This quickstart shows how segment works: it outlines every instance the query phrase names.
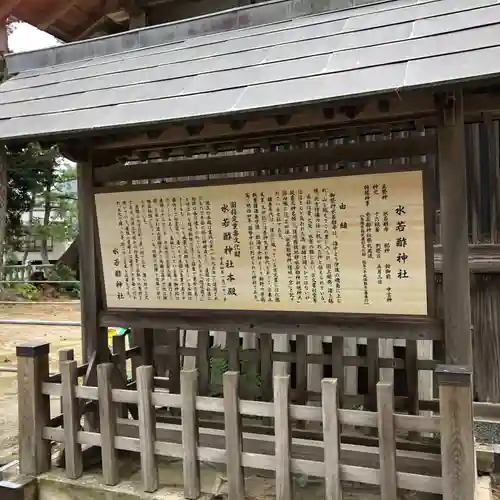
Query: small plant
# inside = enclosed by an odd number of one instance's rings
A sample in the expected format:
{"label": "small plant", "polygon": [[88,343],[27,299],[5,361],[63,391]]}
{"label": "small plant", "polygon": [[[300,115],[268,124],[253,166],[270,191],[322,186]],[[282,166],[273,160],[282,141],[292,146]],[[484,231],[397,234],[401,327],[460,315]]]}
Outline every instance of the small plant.
{"label": "small plant", "polygon": [[42,291],[34,285],[29,283],[25,283],[16,287],[15,290],[16,295],[21,297],[26,300],[33,301],[37,301],[41,300],[42,296]]}
{"label": "small plant", "polygon": [[[241,367],[240,372],[240,386],[244,392],[252,394],[256,393],[258,388],[260,388],[262,381],[261,376],[254,362],[242,361],[240,364]],[[223,382],[223,374],[229,370],[228,360],[218,358],[210,358],[210,365],[211,369],[210,378],[212,385],[217,386],[222,386]]]}
{"label": "small plant", "polygon": [[69,297],[76,299],[80,299],[81,295],[80,289],[80,285],[78,284],[74,284],[72,287],[67,290]]}

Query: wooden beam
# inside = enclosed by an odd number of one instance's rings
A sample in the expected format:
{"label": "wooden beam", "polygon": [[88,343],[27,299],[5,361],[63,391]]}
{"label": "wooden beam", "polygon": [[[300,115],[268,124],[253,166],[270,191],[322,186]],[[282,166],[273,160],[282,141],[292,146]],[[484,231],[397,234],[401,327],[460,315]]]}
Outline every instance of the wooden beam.
{"label": "wooden beam", "polygon": [[343,144],[330,147],[319,148],[297,149],[287,151],[225,156],[197,159],[186,159],[129,165],[118,164],[106,167],[96,168],[95,179],[97,183],[101,183],[113,181],[121,181],[215,174],[230,172],[237,172],[298,167],[317,165],[342,161],[361,161],[385,158],[392,158],[416,156],[432,153],[436,150],[436,138],[432,136],[418,136],[413,138],[366,142],[358,144]]}
{"label": "wooden beam", "polygon": [[[149,133],[144,129],[125,133],[121,136],[103,137],[95,143],[96,150],[120,149],[125,150],[142,147],[152,149],[166,144],[205,143],[210,139],[219,143],[237,137],[248,135],[266,134],[276,138],[291,132],[311,134],[315,131],[330,131],[348,126],[350,132],[358,132],[361,128],[367,133],[380,133],[380,122],[386,124],[403,123],[406,128],[411,127],[417,117],[435,117],[436,107],[432,93],[417,91],[398,95],[381,96],[381,99],[357,100],[353,104],[363,103],[362,109],[355,119],[349,118],[344,114],[334,113],[333,118],[325,117],[322,106],[303,106],[286,110],[293,115],[286,125],[278,126],[272,112],[259,112],[240,117],[243,127],[235,129],[231,127],[231,117],[222,117],[216,120],[207,120],[205,126],[196,137],[190,136],[186,126],[178,123],[161,129],[156,128],[155,133]],[[378,105],[381,100],[389,101],[389,110],[386,114],[381,112]]]}
{"label": "wooden beam", "polygon": [[53,25],[56,21],[62,17],[77,4],[81,0],[62,0],[54,9],[47,14],[47,15],[37,26],[40,30],[44,30],[48,28]]}
{"label": "wooden beam", "polygon": [[134,0],[119,0],[119,3],[124,10],[128,13],[131,18],[133,17],[137,17],[142,15],[145,14],[144,9],[140,7],[138,3]]}
{"label": "wooden beam", "polygon": [[0,6],[0,21],[2,21],[9,17],[12,13],[13,10],[20,4],[22,0],[8,0],[2,5],[4,6]]}
{"label": "wooden beam", "polygon": [[260,312],[240,313],[217,311],[198,311],[170,310],[167,316],[164,311],[144,310],[132,310],[117,310],[103,311],[99,318],[102,326],[118,327],[157,328],[180,328],[186,330],[203,330],[264,333],[288,334],[292,328],[295,334],[305,333],[341,337],[356,337],[377,339],[382,338],[394,338],[412,340],[443,340],[441,321],[428,318],[408,317],[369,317],[362,315],[318,314],[312,317],[306,313]]}
{"label": "wooden beam", "polygon": [[[8,31],[6,19],[2,20],[0,18],[0,55],[4,54],[8,52]],[[3,77],[5,63],[3,57],[0,61],[0,84]]]}
{"label": "wooden beam", "polygon": [[78,179],[78,197],[79,219],[80,264],[82,332],[82,350],[84,362],[90,360],[95,351],[99,362],[107,361],[102,356],[108,352],[107,335],[106,329],[99,326],[98,315],[102,306],[100,275],[97,263],[96,245],[96,216],[94,200],[92,189],[93,183],[92,164],[89,162],[84,164],[79,163],[77,167]]}
{"label": "wooden beam", "polygon": [[460,364],[469,366],[473,365],[472,346],[470,288],[470,281],[468,263],[469,252],[468,246],[467,180],[464,123],[463,95],[460,90],[443,96],[441,122],[438,128],[438,143],[440,194],[440,203],[442,223],[443,271],[443,309],[445,332],[446,358],[448,364]]}

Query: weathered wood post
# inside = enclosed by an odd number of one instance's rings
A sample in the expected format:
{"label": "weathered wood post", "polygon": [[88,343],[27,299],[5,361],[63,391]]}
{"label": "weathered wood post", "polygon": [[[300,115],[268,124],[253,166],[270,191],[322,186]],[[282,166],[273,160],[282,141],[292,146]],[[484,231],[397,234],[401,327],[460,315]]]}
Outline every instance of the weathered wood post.
{"label": "weathered wood post", "polygon": [[445,331],[446,363],[473,366],[472,350],[470,288],[470,275],[468,263],[468,228],[467,183],[463,99],[461,90],[441,96],[441,122],[438,128],[438,139],[440,194],[440,205],[442,225],[443,265],[443,311]]}
{"label": "weathered wood post", "polygon": [[18,374],[18,395],[19,449],[19,467],[21,474],[34,476],[46,472],[50,469],[50,442],[43,438],[43,428],[50,423],[50,403],[49,396],[42,394],[42,384],[49,379],[49,343],[32,343],[16,347]]}
{"label": "weathered wood post", "polygon": [[[83,473],[83,462],[82,447],[77,439],[80,428],[80,419],[79,402],[76,396],[76,388],[78,383],[77,370],[77,362],[73,360],[60,361],[62,392],[62,407],[64,434],[65,467],[67,476],[72,479],[78,479]],[[60,358],[69,357],[60,354]]]}
{"label": "weathered wood post", "polygon": [[452,365],[441,365],[436,368],[436,374],[439,386],[439,392],[441,423],[441,444],[443,491],[443,500],[470,500],[474,498],[476,475],[474,437],[473,409],[472,369],[468,367]]}
{"label": "weathered wood post", "polygon": [[200,481],[200,468],[198,458],[198,433],[196,412],[197,380],[198,374],[197,370],[182,370],[180,381],[181,386],[182,412],[182,436],[183,456],[184,497],[191,500],[197,499],[200,495],[201,490]]}

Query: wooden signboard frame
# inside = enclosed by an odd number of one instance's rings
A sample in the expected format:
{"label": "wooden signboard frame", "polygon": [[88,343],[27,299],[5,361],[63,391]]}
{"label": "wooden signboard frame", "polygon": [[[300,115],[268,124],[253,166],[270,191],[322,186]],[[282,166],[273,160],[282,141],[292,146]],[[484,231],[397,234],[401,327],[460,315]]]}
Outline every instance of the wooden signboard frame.
{"label": "wooden signboard frame", "polygon": [[[109,193],[177,189],[181,188],[263,183],[281,181],[391,173],[414,171],[422,171],[425,238],[425,260],[427,295],[427,315],[420,316],[356,313],[281,312],[266,311],[190,309],[105,308],[101,316],[103,326],[128,322],[137,326],[150,327],[172,327],[192,329],[217,329],[233,331],[317,333],[324,335],[353,336],[365,336],[368,329],[374,337],[425,339],[442,339],[442,333],[439,322],[435,318],[435,293],[433,239],[434,235],[433,173],[428,165],[408,166],[399,165],[388,168],[362,168],[349,171],[343,170],[262,177],[193,181],[115,186],[95,189],[95,193]],[[331,331],[335,325],[335,334]]]}

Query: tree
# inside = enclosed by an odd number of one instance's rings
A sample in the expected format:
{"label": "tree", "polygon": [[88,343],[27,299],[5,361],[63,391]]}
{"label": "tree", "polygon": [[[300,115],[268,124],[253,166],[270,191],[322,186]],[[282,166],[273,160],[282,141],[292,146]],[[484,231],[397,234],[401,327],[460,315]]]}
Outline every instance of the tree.
{"label": "tree", "polygon": [[13,249],[26,235],[26,229],[22,220],[23,214],[29,213],[35,205],[38,196],[52,184],[54,177],[54,171],[58,168],[59,154],[57,148],[44,149],[34,142],[20,149],[15,150],[4,147],[0,154],[4,158],[4,162],[7,168],[7,203],[6,224],[4,242],[4,250]]}
{"label": "tree", "polygon": [[31,217],[30,236],[35,238],[41,242],[40,250],[42,262],[48,263],[48,241],[50,237],[55,242],[64,242],[71,241],[76,237],[78,230],[77,197],[73,186],[76,182],[76,170],[74,166],[60,162],[46,178],[42,193],[35,199],[34,208],[39,208],[38,213],[43,214],[39,217]]}

